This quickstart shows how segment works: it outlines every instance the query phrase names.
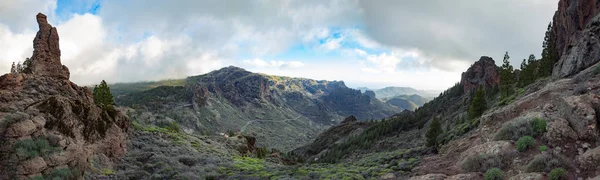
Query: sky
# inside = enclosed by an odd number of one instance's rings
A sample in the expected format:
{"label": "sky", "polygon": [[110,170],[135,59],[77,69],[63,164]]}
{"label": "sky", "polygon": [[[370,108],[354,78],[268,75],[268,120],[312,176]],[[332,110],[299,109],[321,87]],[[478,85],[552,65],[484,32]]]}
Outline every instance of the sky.
{"label": "sky", "polygon": [[460,75],[481,56],[491,56],[499,66],[505,52],[509,51],[512,65],[518,68],[522,60],[532,54],[540,56],[543,38],[548,24],[557,8],[558,0],[429,0],[425,1],[383,0],[376,1],[366,0],[179,0],[175,1],[143,0],[1,0],[0,5],[0,73],[9,72],[11,63],[25,60],[32,55],[32,42],[38,29],[34,16],[39,12],[46,14],[50,23],[59,30],[62,63],[69,67],[72,81],[81,85],[98,84],[102,79],[110,83],[146,81],[181,78],[205,73],[232,65],[244,68],[249,71],[275,75],[310,78],[320,80],[342,80],[350,87],[382,88],[388,86],[400,86],[428,90],[444,90],[460,80]]}

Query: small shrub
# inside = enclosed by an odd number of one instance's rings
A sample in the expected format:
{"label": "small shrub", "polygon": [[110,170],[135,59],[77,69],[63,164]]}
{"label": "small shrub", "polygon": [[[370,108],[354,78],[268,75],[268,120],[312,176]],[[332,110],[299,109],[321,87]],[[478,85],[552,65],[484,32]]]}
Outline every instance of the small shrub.
{"label": "small shrub", "polygon": [[504,176],[504,175],[503,171],[498,168],[490,168],[492,169],[488,169],[485,174],[485,180],[502,180]]}
{"label": "small shrub", "polygon": [[544,152],[548,150],[549,148],[547,146],[543,145],[539,147],[540,152]]}
{"label": "small shrub", "polygon": [[546,131],[546,120],[539,118],[535,118],[530,120],[522,119],[518,119],[508,123],[505,123],[496,134],[494,138],[496,140],[512,140],[516,141],[523,136],[531,136],[533,137],[541,135]]}
{"label": "small shrub", "polygon": [[595,75],[600,74],[600,65],[599,65],[595,67],[594,71],[593,71]]}
{"label": "small shrub", "polygon": [[525,169],[526,172],[548,172],[553,169],[558,168],[569,169],[571,163],[569,159],[559,154],[553,153],[550,151],[549,153],[539,154],[534,157],[534,159],[529,162]]}
{"label": "small shrub", "polygon": [[519,152],[523,152],[530,148],[535,146],[536,143],[534,138],[530,136],[526,136],[519,138],[519,140],[517,142],[516,147]]}
{"label": "small shrub", "polygon": [[546,128],[547,124],[545,119],[539,118],[534,118],[531,122],[531,126],[533,127],[534,135],[537,136],[542,134],[546,132]]}
{"label": "small shrub", "polygon": [[555,168],[550,172],[548,176],[549,176],[549,180],[564,180],[568,179],[567,171],[565,169],[561,168]]}
{"label": "small shrub", "polygon": [[50,174],[45,176],[45,179],[53,179],[51,180],[58,179],[68,179],[73,176],[72,175],[71,170],[68,168],[64,168],[60,169],[57,169],[53,170]]}
{"label": "small shrub", "polygon": [[515,155],[513,150],[513,152],[508,152],[496,155],[484,155],[472,156],[466,159],[461,166],[462,169],[467,172],[484,172],[489,169],[494,168],[500,168],[500,169],[508,167],[512,162]]}
{"label": "small shrub", "polygon": [[14,147],[16,152],[18,156],[24,159],[29,159],[34,158],[40,156],[40,155],[45,157],[52,153],[59,150],[55,147],[51,147],[46,139],[42,138],[38,138],[36,139],[31,139],[21,140],[16,143]]}

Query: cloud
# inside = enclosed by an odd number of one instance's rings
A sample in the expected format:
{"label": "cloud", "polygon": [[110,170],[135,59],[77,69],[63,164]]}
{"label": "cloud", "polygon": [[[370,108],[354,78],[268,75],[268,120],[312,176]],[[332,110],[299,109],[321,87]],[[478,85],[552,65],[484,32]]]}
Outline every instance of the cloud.
{"label": "cloud", "polygon": [[35,19],[35,15],[39,12],[45,13],[48,16],[52,18],[54,15],[53,11],[56,7],[56,1],[40,0],[2,0],[0,3],[0,23],[8,27],[10,31],[17,33],[20,32],[25,31],[31,28],[37,27]]}
{"label": "cloud", "polygon": [[[0,0],[0,50],[0,71],[7,72],[12,61],[22,61],[31,55],[33,38],[37,29],[34,16],[38,11],[48,15],[49,21],[59,29],[63,63],[70,67],[72,80],[80,84],[92,84],[104,79],[110,82],[124,82],[178,78],[205,73],[229,65],[238,65],[253,71],[282,75],[308,77],[317,79],[344,80],[349,84],[380,86],[384,84],[411,86],[430,89],[446,85],[435,80],[448,80],[448,87],[457,80],[444,76],[460,77],[460,73],[481,55],[488,55],[499,59],[507,49],[513,58],[513,65],[520,64],[519,57],[527,57],[529,53],[539,54],[546,25],[556,7],[556,1],[525,0],[489,1],[466,0],[455,2],[436,0],[426,2],[347,0],[284,0],[280,1],[262,0],[255,1],[183,0],[175,2],[154,0],[102,1],[78,1],[68,4],[58,4],[52,0]],[[416,80],[405,80],[410,74],[431,73],[417,76]],[[426,82],[417,82],[421,78]]]}
{"label": "cloud", "polygon": [[291,61],[287,62],[283,61],[266,61],[256,58],[257,59],[246,60],[242,60],[243,64],[248,65],[255,68],[269,68],[288,69],[294,69],[304,67],[304,63],[303,63],[299,61]]}
{"label": "cloud", "polygon": [[473,62],[483,55],[491,56],[498,60],[502,57],[504,51],[508,51],[514,58],[512,64],[519,64],[520,57],[524,58],[532,53],[537,55],[541,53],[541,44],[547,24],[551,21],[552,15],[557,8],[557,0],[542,1],[538,0],[493,0],[487,1],[473,0],[451,1],[442,0],[422,1],[402,1],[386,0],[380,1],[360,0],[359,4],[364,13],[365,33],[377,42],[387,46],[398,48],[419,48],[426,56],[431,57],[431,63],[433,67],[443,68],[446,61],[462,61]]}

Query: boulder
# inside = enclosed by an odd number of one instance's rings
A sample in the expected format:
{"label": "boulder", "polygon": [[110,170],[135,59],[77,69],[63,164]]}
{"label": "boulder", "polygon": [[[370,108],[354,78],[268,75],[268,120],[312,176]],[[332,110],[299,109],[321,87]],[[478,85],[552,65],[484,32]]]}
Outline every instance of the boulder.
{"label": "boulder", "polygon": [[8,127],[5,133],[5,137],[10,137],[15,138],[32,134],[36,129],[36,124],[31,120],[25,120],[13,124]]}
{"label": "boulder", "polygon": [[483,179],[483,175],[480,173],[468,173],[464,174],[459,174],[448,177],[446,180],[478,180]]}
{"label": "boulder", "polygon": [[578,159],[581,169],[588,170],[595,170],[600,169],[600,147],[597,147],[593,149],[590,149],[587,151],[582,155],[578,157]]}
{"label": "boulder", "polygon": [[577,133],[569,126],[569,122],[564,119],[560,118],[549,122],[547,125],[547,131],[544,135],[544,136],[548,141],[549,144],[555,146],[561,145],[567,142],[571,142],[577,139]]}
{"label": "boulder", "polygon": [[459,159],[463,159],[464,160],[472,156],[481,155],[497,155],[510,151],[514,149],[511,143],[507,141],[493,141],[489,142],[472,147],[462,153]]}
{"label": "boulder", "polygon": [[46,169],[47,165],[43,158],[39,157],[35,157],[35,158],[30,159],[23,162],[19,165],[17,167],[16,173],[20,175],[26,175],[39,173]]}
{"label": "boulder", "polygon": [[412,177],[408,179],[410,180],[443,180],[447,178],[448,177],[444,174],[427,174],[427,175]]}
{"label": "boulder", "polygon": [[515,176],[509,178],[509,180],[542,180],[544,176],[542,174],[536,173],[521,173],[523,174],[518,174]]}
{"label": "boulder", "polygon": [[596,118],[596,114],[595,110],[590,102],[592,102],[590,95],[583,95],[579,96],[574,96],[564,97],[563,99],[567,106],[562,106],[564,115],[569,123],[569,124],[577,134],[579,139],[594,140],[599,137],[598,132]]}

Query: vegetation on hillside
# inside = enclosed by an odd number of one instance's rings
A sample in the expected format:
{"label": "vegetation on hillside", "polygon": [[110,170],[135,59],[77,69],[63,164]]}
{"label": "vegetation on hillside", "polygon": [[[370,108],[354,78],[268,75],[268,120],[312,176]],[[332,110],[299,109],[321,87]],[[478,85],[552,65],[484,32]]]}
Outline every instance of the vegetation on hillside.
{"label": "vegetation on hillside", "polygon": [[102,107],[106,107],[110,106],[115,105],[115,103],[111,91],[110,93],[110,89],[106,82],[103,79],[100,84],[95,86],[94,85],[93,94],[94,102],[98,105]]}

